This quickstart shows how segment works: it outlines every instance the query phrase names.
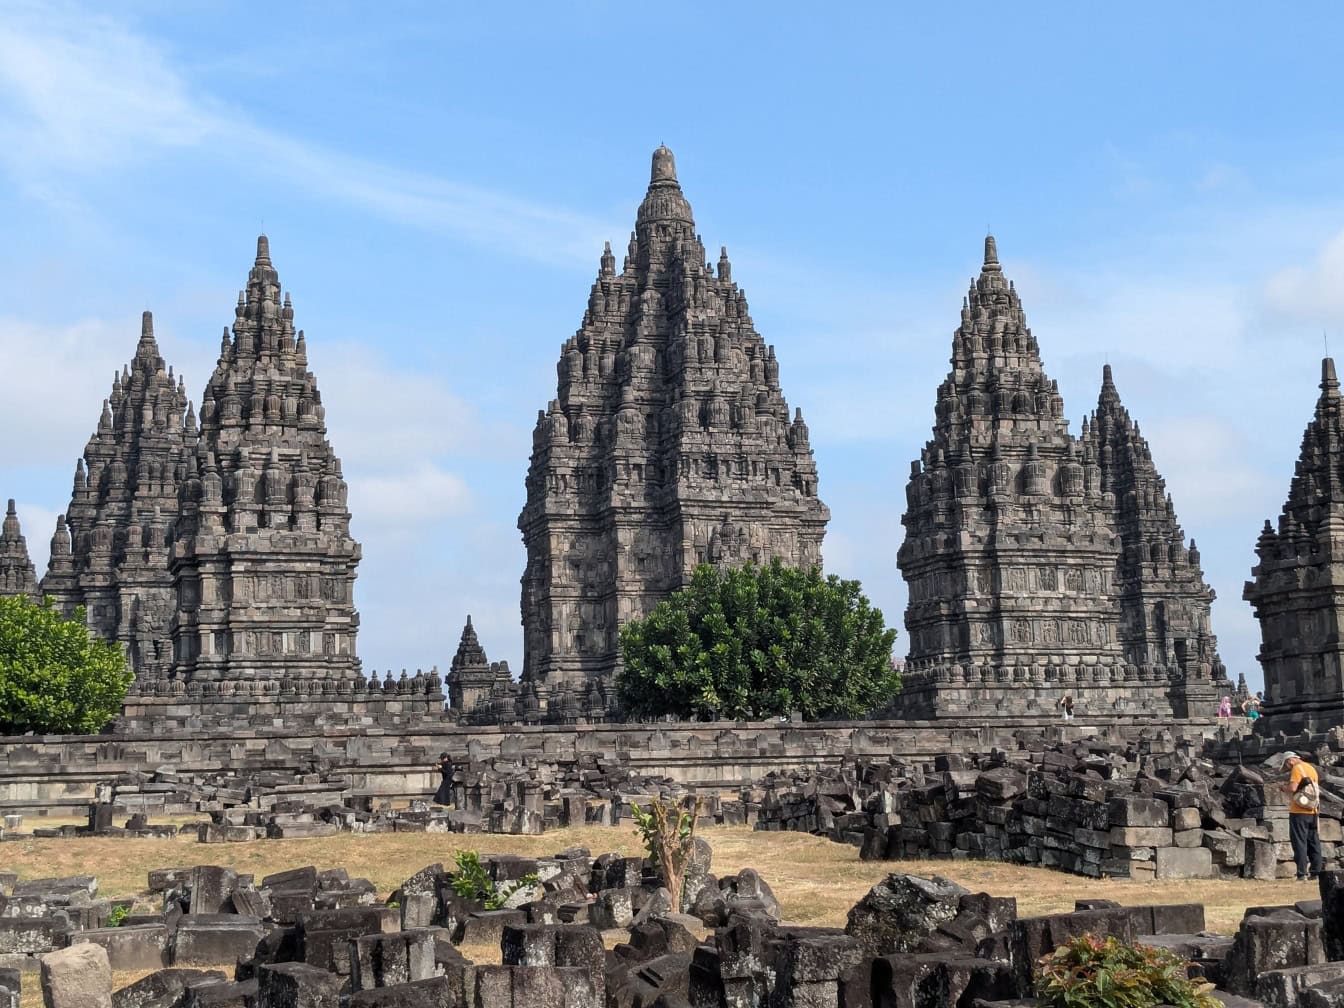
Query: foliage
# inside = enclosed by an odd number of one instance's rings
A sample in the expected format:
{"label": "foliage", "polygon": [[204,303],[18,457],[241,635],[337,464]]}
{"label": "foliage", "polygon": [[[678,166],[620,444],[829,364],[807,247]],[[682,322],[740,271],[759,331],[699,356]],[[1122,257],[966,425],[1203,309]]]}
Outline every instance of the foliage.
{"label": "foliage", "polygon": [[1113,937],[1102,939],[1093,935],[1085,935],[1073,939],[1041,959],[1037,993],[1043,1008],[1152,1008],[1157,1005],[1170,1005],[1176,1008],[1219,1008],[1219,1002],[1212,996],[1213,984],[1188,979],[1185,961],[1170,951],[1140,945],[1128,946]]}
{"label": "foliage", "polygon": [[48,600],[38,606],[23,596],[0,598],[0,734],[18,734],[31,731],[43,734],[98,733],[120,712],[122,702],[133,678],[120,647],[92,637],[86,628],[84,608],[77,609],[73,620],[64,620]]}
{"label": "foliage", "polygon": [[631,803],[637,834],[641,836],[650,858],[659,866],[671,900],[670,912],[679,914],[684,887],[684,871],[694,847],[695,829],[702,806],[699,797],[682,805],[656,797],[651,800],[647,811],[641,809],[637,803]]}
{"label": "foliage", "polygon": [[808,719],[861,716],[882,705],[899,689],[900,679],[890,660],[897,631],[886,628],[882,613],[862,594],[859,582],[822,574],[820,568],[792,569],[776,559],[762,567],[753,566],[724,570],[705,563],[696,569],[689,584],[660,603],[645,618],[628,622],[621,630],[623,662],[619,683],[624,709],[637,716],[676,715],[683,718],[756,719],[799,711]]}
{"label": "foliage", "polygon": [[130,907],[120,904],[112,907],[106,922],[106,927],[119,927],[123,926],[126,920],[130,915]]}
{"label": "foliage", "polygon": [[501,884],[496,882],[489,876],[476,851],[459,851],[455,858],[456,872],[452,875],[451,883],[454,893],[463,898],[482,901],[488,911],[502,909],[515,894],[526,888],[534,888],[539,885],[540,879],[535,873]]}

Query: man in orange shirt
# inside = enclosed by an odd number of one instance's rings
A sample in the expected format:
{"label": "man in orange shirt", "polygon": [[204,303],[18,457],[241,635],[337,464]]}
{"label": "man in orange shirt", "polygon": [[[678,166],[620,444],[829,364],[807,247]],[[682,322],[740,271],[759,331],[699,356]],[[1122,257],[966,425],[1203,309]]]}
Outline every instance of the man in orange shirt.
{"label": "man in orange shirt", "polygon": [[1290,839],[1296,864],[1298,880],[1316,879],[1323,866],[1318,829],[1318,815],[1320,798],[1319,777],[1315,768],[1290,751],[1286,753],[1284,765],[1290,772],[1290,781],[1282,787],[1290,797]]}

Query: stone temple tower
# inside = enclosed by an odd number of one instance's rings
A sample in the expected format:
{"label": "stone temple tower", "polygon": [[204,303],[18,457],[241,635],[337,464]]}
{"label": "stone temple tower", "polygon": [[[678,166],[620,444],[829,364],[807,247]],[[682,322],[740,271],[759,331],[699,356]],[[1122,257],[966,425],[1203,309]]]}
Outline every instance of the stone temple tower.
{"label": "stone temple tower", "polygon": [[21,532],[14,499],[9,499],[6,513],[0,528],[0,596],[25,596],[37,602],[38,593],[34,567],[27,549],[26,541]]}
{"label": "stone temple tower", "polygon": [[200,437],[182,488],[181,506],[170,560],[177,605],[171,628],[178,677],[187,683],[224,684],[218,691],[293,691],[297,682],[330,681],[347,685],[360,676],[355,641],[359,621],[351,596],[361,549],[350,535],[346,485],[339,462],[327,440],[323,407],[313,374],[308,369],[305,335],[294,327],[294,312],[271,261],[267,237],[261,236],[245,291],[240,292],[232,332],[225,330],[219,361],[201,400]]}
{"label": "stone temple tower", "polygon": [[537,416],[525,506],[518,520],[528,555],[522,586],[524,706],[546,720],[604,717],[613,705],[612,679],[619,662],[618,628],[681,586],[699,563],[763,562],[775,556],[792,565],[819,564],[828,511],[817,496],[817,473],[801,412],[792,415],[780,389],[778,361],[752,324],[744,292],[735,284],[726,250],[709,264],[668,148],[653,153],[651,180],[620,270],[608,244],[580,328],[561,350],[557,398]]}
{"label": "stone temple tower", "polygon": [[1258,657],[1264,672],[1266,702],[1259,727],[1268,732],[1324,731],[1344,724],[1344,565],[1344,407],[1333,359],[1323,360],[1319,397],[1313,418],[1307,426],[1286,503],[1275,526],[1267,520],[1256,544],[1257,562],[1243,592],[1261,625],[1262,643]]}
{"label": "stone temple tower", "polygon": [[136,678],[132,689],[137,692],[166,677],[173,661],[169,625],[175,607],[167,557],[170,529],[177,516],[179,488],[198,433],[183,381],[165,363],[157,345],[150,311],[142,315],[139,340],[132,360],[115,377],[95,431],[76,465],[71,499],[65,514],[58,516],[42,592],[53,597],[66,616],[84,605],[89,628],[101,638],[121,643]]}
{"label": "stone temple tower", "polygon": [[913,465],[907,489],[906,536],[897,560],[910,592],[906,616],[910,653],[896,712],[907,717],[971,716],[993,718],[1051,714],[1066,694],[1086,711],[1172,718],[1213,713],[1217,703],[1215,681],[1223,676],[1207,624],[1211,593],[1201,578],[1196,550],[1188,550],[1146,446],[1119,400],[1107,368],[1098,410],[1080,440],[1070,435],[1057,385],[1047,375],[1016,289],[1003,275],[993,237],[987,238],[981,275],[972,282],[953,341],[952,369],[938,391],[933,437]]}

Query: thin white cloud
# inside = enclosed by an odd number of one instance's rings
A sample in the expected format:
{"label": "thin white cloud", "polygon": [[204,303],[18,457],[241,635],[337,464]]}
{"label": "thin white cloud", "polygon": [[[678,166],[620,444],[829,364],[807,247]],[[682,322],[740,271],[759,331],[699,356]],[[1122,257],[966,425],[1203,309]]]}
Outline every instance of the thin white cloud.
{"label": "thin white cloud", "polygon": [[179,151],[213,158],[225,150],[238,171],[280,178],[304,194],[352,206],[408,226],[452,233],[476,243],[542,261],[588,261],[618,229],[608,223],[476,186],[350,156],[290,136],[251,119],[214,96],[201,93],[162,47],[118,20],[73,6],[14,4],[0,14],[0,162],[32,195],[67,204],[75,201],[56,180],[68,176],[83,177]]}
{"label": "thin white cloud", "polygon": [[1270,309],[1288,318],[1316,326],[1338,328],[1344,324],[1344,231],[1340,231],[1323,244],[1311,262],[1289,266],[1272,274],[1265,283],[1264,298]]}
{"label": "thin white cloud", "polygon": [[471,504],[471,495],[467,484],[462,478],[430,462],[421,462],[408,469],[383,475],[350,477],[349,481],[351,510],[360,526],[383,525],[412,534],[417,532],[416,525],[436,522],[467,513]]}

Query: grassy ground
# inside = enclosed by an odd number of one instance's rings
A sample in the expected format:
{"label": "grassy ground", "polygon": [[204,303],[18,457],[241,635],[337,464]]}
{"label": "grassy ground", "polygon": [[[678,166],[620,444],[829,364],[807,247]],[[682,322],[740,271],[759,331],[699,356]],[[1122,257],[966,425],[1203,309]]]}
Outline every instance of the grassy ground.
{"label": "grassy ground", "polygon": [[[890,871],[946,876],[973,890],[1017,898],[1022,916],[1071,910],[1076,898],[1109,898],[1124,904],[1202,902],[1206,907],[1208,927],[1226,933],[1233,931],[1247,906],[1288,903],[1318,897],[1314,885],[1308,883],[1237,881],[1136,882],[1087,879],[1050,870],[987,862],[946,861],[860,862],[854,848],[801,833],[751,831],[744,828],[714,828],[701,831],[714,848],[713,873],[724,876],[747,866],[756,868],[776,892],[787,919],[802,924],[843,926],[849,908]],[[140,895],[149,869],[218,863],[257,876],[314,863],[320,868],[345,867],[352,876],[367,877],[385,895],[418,869],[435,862],[451,863],[455,851],[468,848],[484,853],[549,854],[570,846],[586,846],[593,852],[642,853],[632,829],[595,827],[558,831],[538,837],[410,833],[365,835],[343,834],[329,838],[201,845],[191,837],[166,841],[95,838],[8,841],[0,846],[0,863],[23,878],[95,874],[104,896]]]}

